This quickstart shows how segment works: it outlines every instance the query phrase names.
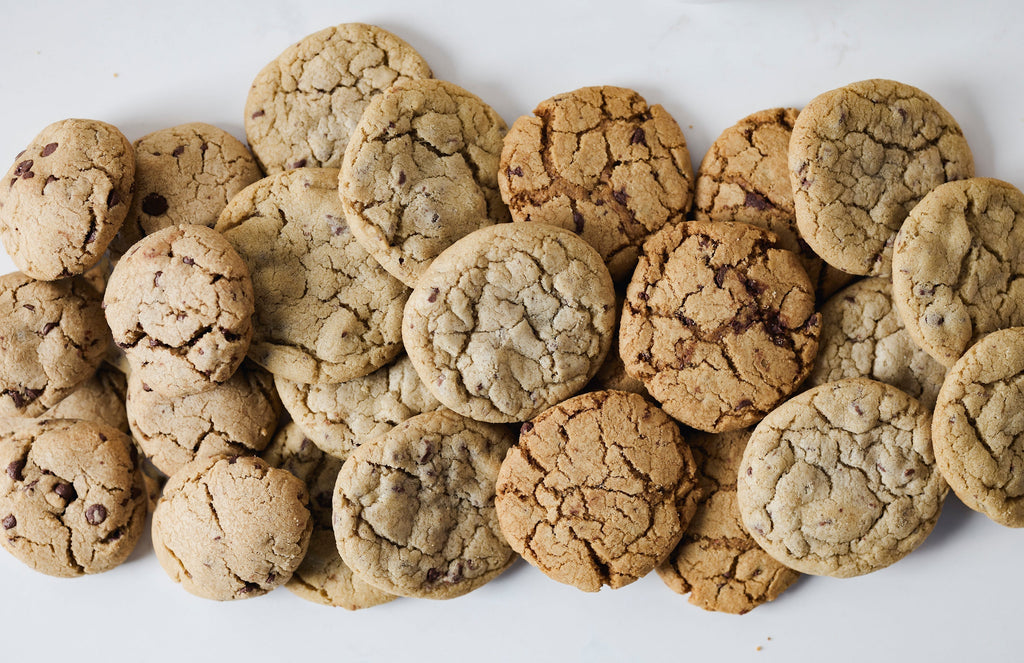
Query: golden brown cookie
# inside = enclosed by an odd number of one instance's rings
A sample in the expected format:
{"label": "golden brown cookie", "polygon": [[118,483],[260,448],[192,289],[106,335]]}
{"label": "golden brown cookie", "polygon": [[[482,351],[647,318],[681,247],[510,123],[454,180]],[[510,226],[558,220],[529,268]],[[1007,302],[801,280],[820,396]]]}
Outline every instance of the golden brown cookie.
{"label": "golden brown cookie", "polygon": [[504,142],[498,174],[501,193],[515,221],[535,221],[573,230],[598,250],[616,281],[627,280],[646,237],[667,223],[683,220],[692,203],[693,173],[685,138],[677,123],[661,105],[649,106],[636,91],[609,86],[597,86],[578,89],[541,102],[530,116],[522,116],[513,124]]}
{"label": "golden brown cookie", "polygon": [[893,241],[909,211],[932,189],[945,182],[974,176],[973,156],[955,119],[929,95],[914,87],[891,80],[873,79],[853,83],[817,96],[802,110],[795,123],[789,149],[789,164],[798,229],[810,247],[828,263],[848,273],[862,275],[884,275],[890,273]]}
{"label": "golden brown cookie", "polygon": [[628,373],[642,380],[648,391],[671,416],[694,428],[711,432],[734,430],[756,422],[798,387],[811,370],[818,344],[820,317],[814,310],[815,298],[811,284],[796,254],[779,248],[774,233],[746,224],[721,222],[688,222],[666,227],[645,242],[644,252],[630,283],[620,325],[619,350]]}
{"label": "golden brown cookie", "polygon": [[522,426],[518,445],[509,452],[499,471],[495,504],[502,533],[516,552],[553,579],[587,591],[597,591],[604,585],[619,589],[652,571],[673,550],[694,512],[697,499],[694,459],[678,428],[664,412],[635,393],[611,391],[582,394],[556,405]]}
{"label": "golden brown cookie", "polygon": [[722,434],[694,433],[687,438],[698,468],[698,490],[702,498],[677,547],[657,570],[660,577],[669,588],[680,594],[690,594],[689,602],[709,611],[744,614],[765,602],[774,600],[799,578],[799,574],[773,559],[751,538],[742,524],[736,500],[736,482],[742,456],[751,432],[743,429]]}

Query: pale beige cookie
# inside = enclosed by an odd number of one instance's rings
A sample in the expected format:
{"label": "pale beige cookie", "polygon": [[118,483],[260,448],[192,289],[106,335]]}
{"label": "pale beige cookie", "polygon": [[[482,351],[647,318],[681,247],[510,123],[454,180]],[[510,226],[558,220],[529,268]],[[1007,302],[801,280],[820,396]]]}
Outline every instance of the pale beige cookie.
{"label": "pale beige cookie", "polygon": [[495,111],[475,95],[451,83],[434,79],[408,81],[389,89],[369,103],[353,133],[341,168],[339,192],[352,233],[385,269],[411,288],[436,256],[460,238],[484,226],[511,219],[500,196],[497,180],[498,162],[507,125]]}
{"label": "pale beige cookie", "polygon": [[865,377],[893,385],[919,400],[929,409],[933,407],[947,369],[918,347],[905,328],[892,302],[892,288],[890,280],[884,277],[875,277],[862,280],[838,292],[820,308],[822,318],[818,354],[805,386],[810,387],[846,378]]}
{"label": "pale beige cookie", "polygon": [[415,415],[440,408],[441,404],[424,385],[408,357],[402,355],[395,361],[368,375],[337,384],[308,384],[289,381],[280,377],[275,378],[275,384],[284,406],[300,429],[321,449],[343,459],[360,443],[383,434],[399,423]]}
{"label": "pale beige cookie", "polygon": [[912,211],[897,236],[893,256],[893,296],[894,304],[914,341],[938,362],[949,367],[982,335],[1002,328],[1024,325],[1024,229],[1024,193],[1008,183],[990,178],[972,178],[935,187]]}
{"label": "pale beige cookie", "polygon": [[480,423],[444,409],[410,418],[382,436],[365,442],[348,457],[339,474],[334,497],[334,532],[342,559],[360,578],[390,593],[419,598],[447,599],[463,595],[493,579],[510,565],[516,557],[499,530],[494,503],[495,480],[503,458],[516,439],[505,426]]}
{"label": "pale beige cookie", "polygon": [[630,283],[620,325],[619,348],[627,373],[642,380],[648,391],[669,414],[691,427],[715,433],[733,430],[755,423],[798,387],[811,370],[818,344],[821,316],[814,311],[815,299],[811,284],[796,254],[779,248],[774,233],[747,224],[720,222],[688,222],[666,227],[645,243],[644,252]]}
{"label": "pale beige cookie", "polygon": [[337,169],[302,168],[263,179],[240,192],[223,212],[215,228],[226,236],[249,267],[258,306],[254,320],[254,333],[249,356],[268,370],[287,379],[306,383],[339,382],[365,375],[386,364],[401,351],[401,313],[409,290],[377,264],[351,235],[337,193]]}
{"label": "pale beige cookie", "polygon": [[695,219],[701,221],[733,221],[746,223],[768,229],[777,235],[780,247],[793,252],[799,256],[820,299],[825,299],[853,278],[823,262],[800,236],[797,228],[788,165],[788,148],[793,126],[799,111],[793,108],[773,108],[753,113],[725,130],[712,144],[701,163],[696,178],[694,201]]}
{"label": "pale beige cookie", "polygon": [[99,295],[82,277],[51,282],[36,281],[18,271],[0,276],[0,416],[15,417],[35,417],[54,406],[94,373],[102,360],[110,343],[110,332],[105,323]]}
{"label": "pale beige cookie", "polygon": [[350,23],[327,28],[308,36],[288,48],[259,72],[250,89],[245,106],[245,132],[255,155],[266,173],[272,173],[302,166],[339,168],[347,143],[369,100],[392,85],[415,79],[432,77],[430,69],[421,56],[408,44],[394,35],[374,25]]}
{"label": "pale beige cookie", "polygon": [[690,595],[689,602],[709,611],[744,614],[764,603],[775,599],[798,579],[799,574],[778,562],[760,548],[743,527],[736,500],[736,482],[742,456],[751,431],[743,429],[721,434],[694,433],[687,438],[698,467],[698,489],[701,501],[680,542],[667,559],[657,570],[664,583],[675,592]]}
{"label": "pale beige cookie", "polygon": [[766,416],[751,435],[740,466],[737,496],[743,524],[758,544],[779,561],[799,572],[837,577],[851,577],[875,571],[896,562],[919,546],[934,528],[948,487],[935,464],[930,433],[930,412],[916,400],[891,385],[857,377],[822,385],[791,399]]}
{"label": "pale beige cookie", "polygon": [[931,428],[937,467],[958,497],[969,507],[1008,527],[1024,527],[1024,391],[1024,327],[1015,327],[991,333],[967,350],[949,371],[938,397]]}
{"label": "pale beige cookie", "polygon": [[194,122],[155,131],[133,142],[136,163],[134,195],[127,215],[117,236],[111,244],[111,251],[120,255],[145,236],[173,225],[192,224],[213,227],[220,213],[235,194],[262,177],[260,170],[246,146],[226,131],[206,123]]}
{"label": "pale beige cookie", "polygon": [[612,281],[597,252],[572,232],[544,224],[511,223],[484,228],[460,240],[439,257],[422,276],[406,305],[403,332],[406,351],[423,381],[440,402],[459,413],[481,421],[500,422],[524,421],[581,390],[603,362],[612,340],[615,318],[615,296]]}
{"label": "pale beige cookie", "polygon": [[131,202],[135,163],[132,146],[116,127],[96,120],[67,119],[49,125],[20,153],[0,183],[0,239],[17,267],[29,276],[42,280],[53,280],[85,272],[99,261],[122,224]]}
{"label": "pale beige cookie", "polygon": [[307,506],[308,494],[305,484],[289,472],[271,467],[258,457],[215,456],[196,459],[170,477],[153,515],[152,536],[157,559],[169,577],[189,592],[200,597],[222,601],[260,596],[288,581],[306,553],[313,523]]}
{"label": "pale beige cookie", "polygon": [[129,437],[114,428],[88,421],[54,419],[19,423],[18,428],[0,427],[0,524],[0,544],[21,561],[39,572],[58,577],[71,577],[107,571],[125,561],[134,548],[143,530],[147,505],[139,459]]}
{"label": "pale beige cookie", "polygon": [[164,396],[174,398],[206,391],[229,379],[244,359],[252,336],[252,319],[255,305],[249,269],[222,234],[204,226],[186,224],[163,229],[140,240],[120,259],[112,273],[103,300],[105,315],[115,342],[124,352],[133,374]]}
{"label": "pale beige cookie", "polygon": [[126,433],[129,429],[125,403],[127,387],[127,381],[123,373],[103,362],[92,377],[84,381],[73,391],[53,407],[42,414],[39,418],[60,419],[82,419],[110,426]]}
{"label": "pale beige cookie", "polygon": [[604,584],[617,589],[643,577],[661,563],[675,546],[693,514],[698,499],[694,459],[675,422],[639,395],[623,392],[605,391],[579,395],[549,409],[521,428],[519,444],[510,451],[499,471],[495,504],[502,532],[516,552],[551,578],[586,591],[598,591]]}
{"label": "pale beige cookie", "polygon": [[156,392],[134,372],[129,376],[126,407],[130,428],[136,441],[145,454],[160,471],[172,476],[182,466],[197,457],[217,455],[249,455],[259,453],[269,444],[276,428],[281,409],[271,375],[253,364],[244,364],[231,379],[205,392],[176,398],[165,397]]}
{"label": "pale beige cookie", "polygon": [[795,123],[789,149],[789,164],[798,230],[811,248],[832,266],[855,275],[884,275],[890,273],[893,239],[910,210],[932,189],[942,183],[974,176],[973,156],[955,119],[929,95],[914,87],[890,80],[874,79],[857,82],[816,96],[801,112]]}
{"label": "pale beige cookie", "polygon": [[694,177],[685,139],[677,123],[661,105],[648,106],[642,96],[629,89],[607,86],[584,87],[543,101],[533,110],[534,116],[522,116],[513,124],[504,142],[498,176],[501,193],[515,221],[534,221],[571,229],[597,249],[616,281],[626,280],[637,261],[644,239],[667,223],[683,220],[691,205]]}

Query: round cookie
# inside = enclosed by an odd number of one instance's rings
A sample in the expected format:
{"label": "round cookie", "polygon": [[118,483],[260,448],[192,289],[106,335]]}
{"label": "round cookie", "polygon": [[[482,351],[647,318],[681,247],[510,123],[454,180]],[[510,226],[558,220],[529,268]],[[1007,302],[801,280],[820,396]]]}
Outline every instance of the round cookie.
{"label": "round cookie", "polygon": [[408,44],[394,35],[374,25],[350,23],[327,28],[310,35],[288,48],[259,72],[250,89],[245,106],[245,132],[254,154],[265,172],[270,174],[302,166],[339,168],[347,143],[369,100],[389,87],[413,79],[432,77],[431,70],[421,56]]}
{"label": "round cookie", "polygon": [[788,148],[793,126],[799,111],[793,108],[773,108],[753,113],[725,130],[712,144],[701,163],[697,173],[694,197],[694,213],[697,221],[733,221],[746,223],[768,229],[777,235],[780,247],[798,254],[820,299],[825,299],[853,278],[823,262],[801,238],[797,228],[788,167]]}
{"label": "round cookie", "polygon": [[425,386],[408,358],[404,356],[368,375],[337,384],[307,384],[289,381],[279,377],[274,381],[282,403],[301,430],[321,449],[343,459],[362,441],[371,439],[386,432],[402,421],[421,413],[438,409],[442,406]]}
{"label": "round cookie", "polygon": [[194,122],[155,131],[133,142],[136,166],[134,195],[127,215],[117,236],[111,244],[111,252],[120,255],[145,236],[174,225],[193,224],[213,228],[220,213],[235,194],[262,177],[260,170],[246,146],[226,131],[206,123]]}
{"label": "round cookie", "polygon": [[401,320],[408,289],[384,270],[363,249],[349,231],[337,192],[338,170],[306,168],[279,173],[247,187],[230,202],[215,226],[232,244],[250,269],[257,306],[250,357],[273,373],[290,380],[307,383],[340,382],[368,374],[392,360],[401,351]]}
{"label": "round cookie", "polygon": [[0,467],[6,469],[0,477],[0,543],[19,560],[41,573],[59,577],[72,577],[106,571],[124,562],[133,550],[142,532],[147,512],[147,503],[138,456],[129,438],[116,429],[97,423],[75,420],[41,420],[17,423],[15,428],[5,425],[0,433]]}
{"label": "round cookie", "polygon": [[685,139],[677,123],[661,105],[649,106],[639,94],[629,89],[607,86],[584,87],[543,101],[533,110],[534,116],[523,116],[516,120],[505,139],[497,179],[514,221],[535,221],[573,230],[598,250],[616,281],[626,280],[637,261],[644,239],[667,223],[683,220],[691,205],[694,177]]}
{"label": "round cookie", "polygon": [[383,435],[362,444],[348,457],[339,474],[333,500],[335,537],[341,557],[358,576],[388,593],[419,598],[446,599],[463,595],[498,576],[516,557],[500,532],[494,506],[494,487],[500,463],[516,440],[507,427],[477,422],[444,409],[410,418]]}
{"label": "round cookie", "polygon": [[105,323],[99,295],[82,277],[51,282],[37,281],[19,272],[13,272],[0,277],[0,417],[35,417],[54,406],[94,373],[102,360],[110,341],[110,333]]}
{"label": "round cookie", "polygon": [[971,151],[956,120],[930,96],[915,87],[889,80],[875,79],[858,82],[818,95],[802,110],[795,123],[789,147],[789,165],[797,222],[801,236],[824,261],[845,272],[861,275],[885,275],[891,272],[892,241],[908,213],[929,191],[943,182],[973,177],[974,165]]}
{"label": "round cookie", "polygon": [[774,233],[746,224],[719,222],[686,222],[664,228],[649,239],[628,288],[619,331],[619,348],[627,373],[642,380],[647,389],[669,414],[692,428],[712,432],[735,430],[756,422],[798,387],[811,370],[818,344],[821,316],[814,312],[815,299],[811,284],[796,254],[779,248]]}
{"label": "round cookie", "polygon": [[195,596],[222,601],[260,596],[287,582],[305,555],[313,525],[307,505],[308,493],[304,483],[287,471],[274,468],[258,457],[216,456],[196,459],[170,477],[153,514],[152,537],[157,559],[169,577]]}
{"label": "round cookie", "polygon": [[931,191],[911,212],[896,238],[893,254],[893,296],[894,304],[914,341],[938,362],[949,368],[982,335],[1002,328],[1024,325],[1024,230],[1024,193],[1006,182],[988,178],[973,178],[944,184]]}
{"label": "round cookie", "polygon": [[99,261],[122,224],[132,197],[135,163],[132,145],[116,127],[96,120],[68,119],[53,123],[41,131],[17,157],[0,185],[0,238],[15,264],[23,273],[40,280],[53,280],[85,272]]}
{"label": "round cookie", "polygon": [[929,411],[916,400],[891,385],[858,377],[822,385],[791,399],[766,416],[751,435],[740,466],[737,496],[743,523],[755,541],[780,562],[799,572],[845,578],[872,572],[896,562],[919,546],[935,526],[948,486],[936,466],[932,449]]}
{"label": "round cookie", "polygon": [[933,408],[945,374],[945,368],[917,346],[905,328],[893,304],[891,281],[884,276],[862,279],[838,292],[821,307],[821,329],[817,358],[804,386],[811,387],[846,378],[865,377],[895,386],[917,399],[927,408]]}
{"label": "round cookie", "polygon": [[484,226],[511,220],[497,185],[498,162],[507,125],[495,111],[475,95],[451,83],[434,79],[408,81],[387,90],[369,103],[354,130],[341,167],[339,192],[352,233],[385,269],[412,288],[433,259],[456,240]]}
{"label": "round cookie", "polygon": [[701,498],[695,513],[678,545],[657,571],[663,582],[678,594],[690,594],[689,602],[706,610],[737,614],[744,614],[764,603],[775,599],[799,578],[799,574],[778,562],[757,545],[742,525],[736,499],[736,485],[740,462],[751,431],[744,429],[720,434],[695,433],[687,438],[698,467],[698,488]]}
{"label": "round cookie", "polygon": [[39,417],[51,419],[82,419],[110,426],[126,433],[129,429],[125,402],[126,398],[127,382],[125,376],[113,366],[103,363],[92,377],[84,381],[70,394]]}
{"label": "round cookie", "polygon": [[229,380],[205,392],[176,398],[167,398],[155,391],[134,372],[129,375],[126,407],[129,424],[136,442],[158,470],[172,476],[184,465],[197,457],[220,455],[250,455],[262,451],[270,441],[276,428],[281,408],[273,383],[272,376],[255,365],[244,364]]}
{"label": "round cookie", "polygon": [[498,474],[495,504],[502,533],[516,552],[553,579],[587,591],[597,591],[604,585],[619,589],[652,571],[672,551],[693,514],[697,499],[694,459],[678,428],[664,412],[635,393],[606,391],[581,394],[549,409],[522,426],[518,445],[509,452]]}
{"label": "round cookie", "polygon": [[228,380],[245,358],[252,335],[252,319],[255,305],[252,284],[247,266],[225,238],[217,232],[204,226],[186,224],[165,228],[136,243],[119,261],[112,273],[104,295],[103,304],[114,341],[124,351],[132,372],[163,396],[173,398],[202,392]]}
{"label": "round cookie", "polygon": [[1024,527],[1024,400],[1024,328],[1016,327],[992,332],[967,350],[949,371],[938,397],[932,422],[932,436],[937,466],[952,489],[965,505],[1008,527]]}
{"label": "round cookie", "polygon": [[406,351],[427,387],[443,405],[473,419],[497,423],[524,421],[581,390],[602,364],[614,335],[615,297],[612,281],[598,253],[573,232],[547,225],[514,223],[491,226],[472,233],[442,253],[422,275],[405,308],[403,334]]}

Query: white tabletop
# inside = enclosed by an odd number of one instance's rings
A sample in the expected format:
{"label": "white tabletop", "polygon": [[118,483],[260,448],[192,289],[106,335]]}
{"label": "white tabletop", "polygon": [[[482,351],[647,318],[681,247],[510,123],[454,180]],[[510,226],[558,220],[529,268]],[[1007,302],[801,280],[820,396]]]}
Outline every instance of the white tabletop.
{"label": "white tabletop", "polygon": [[[150,131],[189,121],[213,122],[242,138],[242,108],[251,80],[262,66],[304,35],[336,23],[356,21],[376,23],[406,39],[425,56],[437,76],[464,86],[494,106],[509,123],[549,96],[586,85],[611,84],[633,88],[674,115],[686,134],[695,167],[712,141],[724,128],[757,109],[801,105],[820,92],[857,80],[884,76],[916,85],[933,95],[958,119],[973,149],[978,173],[1024,185],[1024,47],[1024,5],[1012,0],[986,2],[852,2],[523,1],[502,3],[393,0],[350,2],[123,2],[4,2],[0,19],[0,154],[11,160],[45,124],[67,117],[96,118],[118,125],[132,141]],[[806,577],[776,601],[742,617],[706,613],[669,591],[654,574],[620,590],[586,594],[548,579],[522,561],[488,586],[447,603],[407,599],[356,613],[310,604],[281,589],[261,598],[221,604],[192,597],[164,576],[145,537],[128,563],[102,575],[67,581],[38,575],[0,551],[0,659],[13,662],[23,656],[79,661],[208,659],[217,654],[236,660],[510,660],[690,660],[827,661],[1020,659],[1024,636],[1016,600],[1024,595],[1024,536],[968,510],[951,494],[936,530],[918,551],[886,570],[851,580]],[[0,273],[15,269],[3,254]]]}

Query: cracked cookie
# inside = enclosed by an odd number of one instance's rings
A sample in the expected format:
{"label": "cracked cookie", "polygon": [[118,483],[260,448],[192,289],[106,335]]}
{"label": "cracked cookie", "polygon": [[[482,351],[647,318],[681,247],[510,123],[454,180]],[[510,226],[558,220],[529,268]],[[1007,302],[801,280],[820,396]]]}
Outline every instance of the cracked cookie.
{"label": "cracked cookie", "polygon": [[1024,325],[1024,229],[1024,193],[1008,183],[988,178],[974,178],[937,186],[913,209],[897,235],[893,256],[892,292],[894,304],[914,341],[938,362],[949,368],[982,335],[1003,328]]}
{"label": "cracked cookie", "polygon": [[227,205],[215,228],[230,241],[250,269],[256,301],[260,302],[254,317],[254,335],[248,356],[276,375],[303,383],[341,382],[373,372],[393,359],[401,350],[402,312],[409,290],[376,263],[350,233],[337,193],[338,171],[333,169],[301,168],[270,176],[244,189]]}
{"label": "cracked cookie", "polygon": [[742,524],[736,500],[736,482],[742,456],[751,431],[744,429],[721,434],[695,433],[686,438],[698,467],[698,490],[702,498],[678,545],[657,571],[663,582],[678,594],[690,594],[689,602],[706,610],[738,614],[744,614],[764,603],[775,599],[799,578],[799,574],[778,562],[764,551],[750,536]]}
{"label": "cracked cookie", "polygon": [[883,275],[890,274],[893,239],[910,211],[929,191],[944,182],[972,177],[975,169],[971,152],[955,119],[931,97],[915,87],[889,80],[875,79],[858,82],[818,95],[802,110],[795,123],[789,147],[789,168],[799,232],[813,250],[831,265],[850,274]]}
{"label": "cracked cookie", "polygon": [[1017,327],[993,332],[968,349],[949,371],[938,397],[932,422],[932,436],[937,466],[956,495],[970,508],[1007,527],[1024,527],[1024,462],[1024,328]]}
{"label": "cracked cookie", "polygon": [[415,415],[440,408],[441,404],[425,386],[408,358],[404,356],[368,375],[337,384],[307,384],[276,378],[275,385],[285,408],[302,431],[321,449],[340,458],[346,457],[360,442],[383,434],[399,423]]}
{"label": "cracked cookie", "polygon": [[533,110],[534,116],[523,116],[515,121],[505,139],[498,172],[498,185],[515,221],[534,221],[571,229],[597,249],[615,281],[626,280],[637,261],[644,239],[667,223],[683,220],[691,205],[694,177],[685,139],[677,123],[661,105],[648,106],[642,96],[629,89],[607,86],[584,87],[543,101]]}
{"label": "cracked cookie", "polygon": [[891,281],[884,277],[873,277],[859,281],[837,293],[821,307],[821,329],[817,358],[804,386],[811,387],[846,378],[865,377],[892,385],[909,394],[931,410],[947,370],[917,345],[906,330],[893,304]]}
{"label": "cracked cookie", "polygon": [[396,597],[368,584],[353,573],[340,557],[333,531],[332,518],[332,500],[337,477],[342,465],[342,459],[326,453],[310,440],[294,422],[288,422],[260,456],[272,466],[287,470],[306,483],[310,495],[309,506],[314,524],[307,553],[285,587],[298,596],[311,602],[353,610],[370,607],[391,601]]}
{"label": "cracked cookie", "polygon": [[350,136],[371,98],[395,84],[432,76],[429,66],[411,46],[391,33],[373,25],[350,23],[327,28],[310,35],[288,48],[258,73],[246,99],[244,121],[246,135],[255,155],[265,172],[269,174],[302,166],[339,168]]}
{"label": "cracked cookie", "polygon": [[132,198],[135,161],[132,146],[117,128],[100,121],[79,119],[67,119],[48,125],[17,157],[0,185],[0,238],[15,264],[27,275],[42,280],[53,280],[85,272],[99,261],[122,224]]}
{"label": "cracked cookie", "polygon": [[99,294],[81,277],[51,282],[37,281],[19,272],[13,272],[0,277],[0,416],[15,417],[35,417],[52,407],[95,373],[110,344],[110,333],[104,320]]}
{"label": "cracked cookie", "polygon": [[259,168],[246,146],[223,129],[204,123],[194,122],[155,131],[133,142],[136,163],[134,195],[126,217],[118,234],[110,245],[111,252],[118,255],[125,253],[134,243],[146,236],[173,225],[191,224],[213,227],[220,213],[235,194],[262,177]]}
{"label": "cracked cookie", "polygon": [[516,557],[500,532],[494,506],[494,487],[500,464],[516,438],[505,426],[481,423],[444,409],[410,418],[383,435],[362,444],[347,459],[338,476],[333,503],[334,532],[341,557],[357,576],[389,593],[419,598],[448,599],[466,594],[498,576]]}
{"label": "cracked cookie", "polygon": [[495,504],[502,532],[515,551],[551,578],[586,591],[598,591],[604,584],[616,589],[629,584],[655,569],[675,547],[693,514],[697,499],[694,457],[674,421],[639,395],[623,392],[605,391],[579,395],[552,407],[521,427],[519,442],[507,455],[498,474]]}
{"label": "cracked cookie", "polygon": [[193,460],[170,477],[153,514],[152,537],[157,559],[167,575],[190,593],[205,598],[222,601],[260,596],[287,582],[305,555],[313,525],[308,507],[308,492],[304,483],[286,470],[274,468],[258,457],[215,456]]}
{"label": "cracked cookie", "polygon": [[92,377],[84,381],[72,392],[53,407],[42,414],[39,418],[56,419],[82,419],[110,426],[127,433],[129,429],[125,405],[127,385],[125,375],[112,366],[103,362]]}
{"label": "cracked cookie", "polygon": [[449,82],[433,79],[408,81],[391,88],[370,102],[355,128],[341,167],[339,193],[352,234],[386,270],[411,288],[436,255],[462,237],[479,228],[511,220],[496,184],[498,162],[507,126],[497,113],[477,96]]}
{"label": "cracked cookie", "polygon": [[666,412],[688,426],[713,433],[743,428],[757,421],[797,388],[810,372],[817,349],[820,321],[811,284],[796,254],[779,248],[775,234],[748,224],[721,222],[686,222],[664,228],[649,239],[628,288],[620,326],[619,350],[627,372],[641,381]]}
{"label": "cracked cookie", "polygon": [[186,224],[163,229],[140,240],[119,260],[111,275],[103,300],[105,315],[115,342],[124,351],[132,372],[163,396],[175,398],[208,390],[230,378],[246,356],[252,334],[252,319],[255,305],[252,284],[246,264],[221,234],[204,226]]}
{"label": "cracked cookie", "polygon": [[142,451],[161,472],[171,475],[196,457],[219,455],[249,455],[259,453],[269,444],[277,425],[281,409],[271,375],[254,364],[245,363],[230,379],[205,392],[174,398],[165,397],[156,392],[134,372],[129,375],[126,408],[132,434]]}
{"label": "cracked cookie", "polygon": [[0,466],[6,470],[0,476],[0,543],[19,560],[39,572],[56,577],[72,577],[106,571],[124,562],[134,548],[142,532],[147,512],[147,504],[139,458],[131,441],[124,433],[105,425],[79,420],[40,420],[3,425],[0,434]]}
{"label": "cracked cookie", "polygon": [[406,352],[426,386],[446,407],[474,419],[496,423],[524,421],[581,390],[601,365],[612,341],[615,321],[615,293],[608,271],[597,252],[576,234],[547,224],[498,224],[472,233],[449,248],[423,273],[404,310],[403,333]]}
{"label": "cracked cookie", "polygon": [[894,563],[918,547],[935,526],[948,487],[935,464],[930,433],[930,413],[920,402],[894,387],[871,379],[853,378],[821,385],[788,401],[767,415],[752,432],[740,466],[737,496],[744,527],[767,552],[790,568],[804,573],[845,578],[872,572]]}

